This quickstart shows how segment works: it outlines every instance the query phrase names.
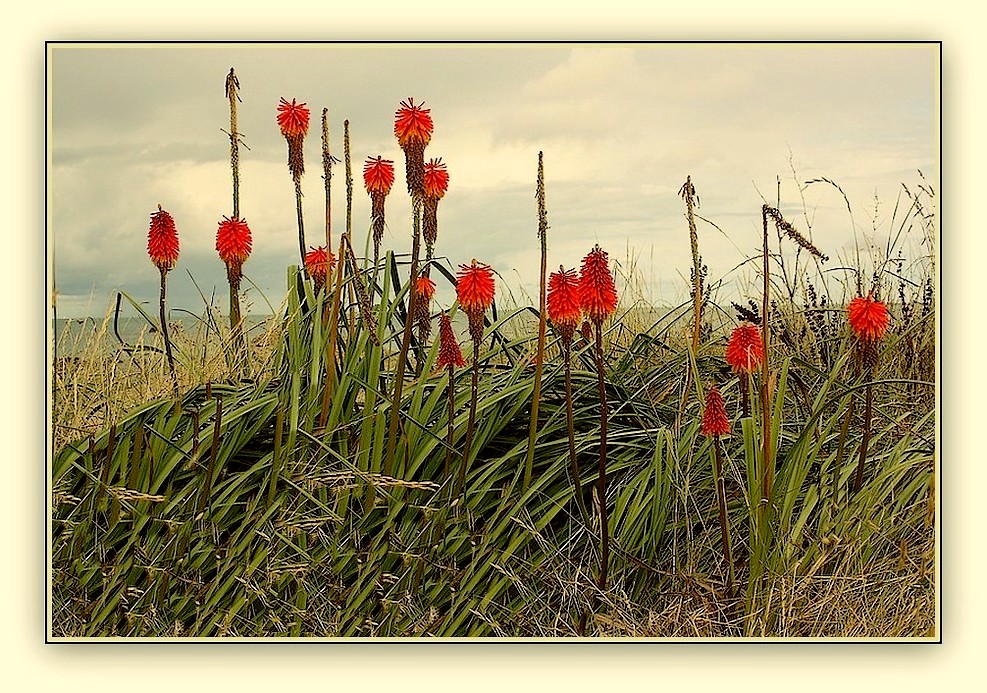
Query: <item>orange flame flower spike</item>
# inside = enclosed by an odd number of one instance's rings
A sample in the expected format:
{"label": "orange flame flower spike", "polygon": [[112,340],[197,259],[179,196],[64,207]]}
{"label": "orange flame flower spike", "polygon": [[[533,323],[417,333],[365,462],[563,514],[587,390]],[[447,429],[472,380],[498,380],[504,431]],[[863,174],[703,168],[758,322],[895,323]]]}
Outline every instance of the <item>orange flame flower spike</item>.
{"label": "orange flame flower spike", "polygon": [[748,323],[744,323],[733,329],[725,354],[728,363],[736,374],[752,373],[763,363],[764,355],[764,347],[758,326]]}
{"label": "orange flame flower spike", "polygon": [[332,269],[335,263],[335,259],[332,253],[327,251],[325,247],[320,246],[309,251],[305,257],[305,266],[308,273],[313,279],[315,283],[316,293],[324,285],[328,274]]}
{"label": "orange flame flower spike", "polygon": [[564,342],[571,343],[575,330],[579,324],[582,314],[580,305],[579,282],[576,270],[567,270],[560,266],[559,271],[550,274],[547,296],[548,317],[557,328],[561,331]]}
{"label": "orange flame flower spike", "polygon": [[162,271],[168,271],[173,268],[179,257],[179,242],[176,227],[172,216],[159,205],[158,212],[153,213],[150,218],[147,247],[150,260]]}
{"label": "orange flame flower spike", "polygon": [[218,227],[216,239],[216,249],[220,257],[227,266],[230,282],[236,287],[239,283],[241,266],[249,257],[252,247],[251,232],[245,220],[224,217]]}
{"label": "orange flame flower spike", "polygon": [[466,365],[459,345],[449,317],[444,311],[440,317],[440,340],[437,364],[439,369],[450,366],[457,367],[462,367]]}
{"label": "orange flame flower spike", "polygon": [[715,385],[707,392],[705,408],[701,429],[702,434],[709,437],[729,435],[730,431],[730,426],[723,398],[717,387]]}
{"label": "orange flame flower spike", "polygon": [[597,246],[584,258],[581,269],[579,287],[580,300],[581,306],[593,323],[600,324],[610,316],[616,308],[617,298],[614,279],[609,269],[607,253]]}
{"label": "orange flame flower spike", "polygon": [[436,285],[428,276],[421,276],[417,278],[416,287],[416,291],[420,297],[424,299],[425,304],[432,299],[435,293]]}
{"label": "orange flame flower spike", "polygon": [[484,313],[494,300],[495,288],[492,267],[478,262],[474,259],[470,265],[460,264],[460,271],[457,276],[457,296],[464,311],[468,313],[475,312]]}
{"label": "orange flame flower spike", "polygon": [[412,97],[406,101],[402,101],[395,115],[394,133],[399,141],[399,145],[403,148],[416,143],[424,147],[430,142],[433,129],[433,124],[429,109],[422,108],[423,104],[416,105]]}
{"label": "orange flame flower spike", "polygon": [[277,121],[283,136],[287,138],[298,137],[304,137],[307,133],[309,122],[310,112],[305,103],[297,103],[294,98],[289,104],[282,96],[279,103]]}
{"label": "orange flame flower spike", "polygon": [[885,304],[872,298],[872,294],[868,293],[867,298],[857,297],[852,300],[847,308],[850,325],[859,340],[864,343],[870,343],[878,341],[883,337],[890,323],[890,316]]}
{"label": "orange flame flower spike", "polygon": [[437,200],[441,199],[447,191],[449,182],[449,175],[445,165],[440,158],[433,158],[426,163],[424,167],[424,186],[426,198]]}
{"label": "orange flame flower spike", "polygon": [[402,101],[401,106],[395,113],[394,133],[406,157],[406,180],[409,193],[419,199],[424,197],[424,150],[431,138],[433,125],[429,110],[422,108],[422,104],[416,105],[410,97],[407,101]]}
{"label": "orange flame flower spike", "polygon": [[380,156],[375,157],[377,158],[368,157],[364,165],[364,175],[365,187],[368,193],[372,195],[375,193],[386,195],[390,192],[395,177],[393,161],[385,160]]}

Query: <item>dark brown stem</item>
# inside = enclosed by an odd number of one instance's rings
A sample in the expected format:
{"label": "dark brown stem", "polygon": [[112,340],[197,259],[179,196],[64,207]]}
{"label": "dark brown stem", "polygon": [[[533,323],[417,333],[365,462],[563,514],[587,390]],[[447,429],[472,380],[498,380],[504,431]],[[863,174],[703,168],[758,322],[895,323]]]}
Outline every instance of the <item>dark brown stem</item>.
{"label": "dark brown stem", "polygon": [[597,489],[600,513],[601,547],[601,560],[598,584],[601,592],[606,590],[609,564],[609,539],[608,514],[606,500],[606,472],[607,428],[608,420],[607,401],[604,374],[604,364],[602,342],[602,322],[596,322],[596,352],[598,383],[600,402],[600,424],[599,477],[598,475]]}
{"label": "dark brown stem", "polygon": [[448,409],[447,445],[444,469],[443,480],[448,479],[451,471],[451,461],[453,448],[455,423],[454,419],[455,413],[455,398],[454,375],[455,366],[450,363],[448,367],[448,375],[449,379],[447,393]]}
{"label": "dark brown stem", "polygon": [[394,458],[396,447],[400,406],[404,376],[407,364],[407,355],[410,348],[412,328],[414,320],[417,291],[415,290],[418,272],[418,262],[420,250],[420,226],[421,202],[416,198],[413,202],[413,240],[408,295],[408,306],[401,350],[399,354],[392,397],[387,450],[384,460],[383,470],[385,475],[389,476],[393,473]]}
{"label": "dark brown stem", "polygon": [[233,68],[231,68],[226,81],[226,91],[230,106],[230,130],[229,134],[231,147],[230,154],[231,158],[233,217],[239,219],[239,134],[237,128],[237,109],[236,105],[239,98],[237,92],[239,84]]}
{"label": "dark brown stem", "polygon": [[332,158],[330,150],[328,120],[328,109],[323,107],[322,116],[322,156],[324,177],[325,197],[325,221],[326,247],[327,251],[332,248],[331,235],[331,199],[330,195],[331,187],[331,172]]}
{"label": "dark brown stem", "polygon": [[768,205],[763,205],[762,210],[763,232],[763,284],[762,307],[762,333],[764,356],[762,365],[761,399],[762,409],[762,501],[766,509],[770,497],[773,473],[773,464],[771,458],[771,412],[768,389],[769,385],[769,348],[770,336],[768,326],[768,315],[770,288],[770,274],[768,244]]}
{"label": "dark brown stem", "polygon": [[873,400],[872,383],[868,373],[868,380],[865,391],[865,403],[863,427],[863,436],[860,449],[858,462],[853,487],[853,493],[856,494],[859,490],[862,484],[865,461],[867,455],[871,433],[872,405]]}
{"label": "dark brown stem", "polygon": [[166,309],[166,282],[167,270],[161,268],[160,273],[160,283],[159,306],[161,330],[165,348],[166,356],[171,376],[174,396],[179,399],[179,388],[176,370],[170,341],[168,331]]}
{"label": "dark brown stem", "polygon": [[293,180],[295,189],[296,201],[296,212],[299,238],[300,260],[302,268],[305,269],[305,260],[306,250],[302,204],[302,200],[301,179],[300,175],[294,175]]}
{"label": "dark brown stem", "polygon": [[564,344],[563,350],[565,381],[566,416],[571,475],[574,487],[574,495],[581,517],[588,528],[592,525],[583,497],[578,463],[575,445],[573,404],[572,399],[571,364],[571,341]]}
{"label": "dark brown stem", "polygon": [[471,394],[466,437],[462,461],[454,489],[454,495],[459,495],[462,491],[465,481],[466,474],[470,461],[470,455],[473,441],[478,391],[478,384],[480,341],[473,339],[473,359],[471,379]]}
{"label": "dark brown stem", "polygon": [[722,449],[718,435],[713,437],[715,470],[717,487],[717,498],[721,531],[721,537],[724,556],[728,569],[727,586],[727,598],[733,597],[734,569],[732,559],[726,503],[725,482],[723,474]]}

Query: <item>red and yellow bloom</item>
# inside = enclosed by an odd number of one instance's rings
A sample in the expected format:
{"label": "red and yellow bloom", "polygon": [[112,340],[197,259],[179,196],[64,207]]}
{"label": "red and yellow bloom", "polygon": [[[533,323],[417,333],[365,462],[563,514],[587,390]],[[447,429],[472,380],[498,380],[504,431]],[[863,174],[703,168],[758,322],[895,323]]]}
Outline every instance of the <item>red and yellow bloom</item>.
{"label": "red and yellow bloom", "polygon": [[582,314],[579,289],[579,279],[575,270],[567,270],[560,265],[559,271],[551,274],[549,280],[547,296],[548,317],[561,332],[564,342],[571,343],[575,330],[579,324]]}
{"label": "red and yellow bloom", "polygon": [[723,398],[717,387],[713,386],[707,393],[703,418],[701,428],[702,434],[711,437],[730,434],[730,426]]}
{"label": "red and yellow bloom", "polygon": [[885,334],[890,322],[890,315],[884,303],[873,299],[872,294],[868,293],[867,297],[855,297],[847,307],[849,322],[858,340],[865,344],[879,341]]}
{"label": "red and yellow bloom", "polygon": [[365,187],[368,193],[372,195],[375,193],[386,195],[390,192],[395,177],[393,161],[383,159],[380,155],[376,157],[368,157],[364,165],[364,175]]}
{"label": "red and yellow bloom", "polygon": [[750,323],[743,323],[733,330],[725,352],[726,360],[736,374],[753,373],[764,361],[764,347],[758,327]]}
{"label": "red and yellow bloom", "polygon": [[614,279],[609,269],[607,253],[597,245],[584,259],[582,263],[579,285],[580,303],[590,320],[598,325],[608,318],[616,309],[617,297]]}

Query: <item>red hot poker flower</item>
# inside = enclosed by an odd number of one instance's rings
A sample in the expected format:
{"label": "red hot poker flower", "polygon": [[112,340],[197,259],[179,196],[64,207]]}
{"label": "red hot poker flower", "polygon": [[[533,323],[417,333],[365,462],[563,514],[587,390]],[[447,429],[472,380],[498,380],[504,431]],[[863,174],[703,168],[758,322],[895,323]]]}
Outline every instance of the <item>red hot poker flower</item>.
{"label": "red hot poker flower", "polygon": [[465,362],[449,317],[444,311],[440,317],[440,340],[437,364],[439,369],[449,366],[460,367],[465,366]]}
{"label": "red hot poker flower", "polygon": [[730,432],[730,426],[722,396],[717,387],[713,386],[707,393],[704,413],[701,428],[701,432],[705,435],[711,437],[723,435],[728,435]]}
{"label": "red hot poker flower", "polygon": [[395,115],[394,133],[398,140],[401,147],[405,149],[409,144],[416,143],[423,147],[429,144],[433,129],[433,124],[429,109],[422,108],[423,104],[416,105],[412,97],[406,101],[402,101]]}
{"label": "red hot poker flower", "polygon": [[868,293],[867,298],[857,297],[852,300],[847,308],[850,325],[859,340],[864,343],[875,342],[883,338],[891,319],[885,304],[872,298],[872,294]]}
{"label": "red hot poker flower", "polygon": [[327,276],[334,266],[335,258],[331,252],[327,252],[324,246],[311,249],[305,256],[305,266],[306,270],[316,284],[316,291],[324,285]]}
{"label": "red hot poker flower", "polygon": [[251,232],[245,220],[237,218],[232,219],[224,217],[218,227],[216,239],[216,249],[220,257],[225,263],[241,265],[249,257],[252,247]]}
{"label": "red hot poker flower", "polygon": [[366,190],[369,194],[380,193],[384,195],[388,194],[394,181],[395,176],[393,162],[389,160],[384,160],[380,155],[375,158],[368,157],[364,165],[364,178]]}
{"label": "red hot poker flower", "polygon": [[427,302],[431,300],[435,293],[436,285],[428,276],[421,276],[417,278],[416,285],[416,293]]}
{"label": "red hot poker flower", "polygon": [[614,312],[617,302],[617,295],[613,276],[610,272],[608,264],[608,255],[596,244],[593,250],[584,258],[581,269],[579,287],[580,300],[581,306],[593,323],[600,324]]}
{"label": "red hot poker flower", "polygon": [[576,270],[567,270],[560,265],[559,271],[550,274],[547,297],[548,318],[561,330],[564,342],[571,342],[575,330],[579,324],[582,313],[580,305],[579,282]]}
{"label": "red hot poker flower", "polygon": [[162,271],[167,271],[173,268],[179,257],[179,242],[177,232],[173,218],[168,212],[163,210],[159,204],[157,212],[151,214],[147,246],[149,256],[152,262]]}
{"label": "red hot poker flower", "polygon": [[424,169],[424,189],[426,198],[437,200],[441,199],[447,191],[449,180],[449,175],[445,165],[440,158],[434,158],[425,164]]}
{"label": "red hot poker flower", "polygon": [[457,279],[456,291],[459,302],[464,311],[468,313],[484,313],[494,300],[495,288],[492,267],[478,262],[474,259],[470,265],[461,264]]}
{"label": "red hot poker flower", "polygon": [[744,323],[733,329],[725,354],[728,363],[735,373],[753,373],[764,361],[764,348],[758,326],[748,323]]}
{"label": "red hot poker flower", "polygon": [[282,96],[278,108],[277,121],[283,136],[287,138],[298,137],[304,137],[307,133],[309,122],[310,112],[305,103],[297,103],[294,98],[289,104]]}

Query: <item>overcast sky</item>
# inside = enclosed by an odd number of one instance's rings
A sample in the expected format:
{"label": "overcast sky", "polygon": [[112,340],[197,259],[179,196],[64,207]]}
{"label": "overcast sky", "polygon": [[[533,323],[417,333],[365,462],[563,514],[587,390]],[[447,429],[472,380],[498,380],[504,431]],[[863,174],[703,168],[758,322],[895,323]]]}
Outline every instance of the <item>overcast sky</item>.
{"label": "overcast sky", "polygon": [[[914,191],[923,178],[938,190],[939,46],[932,44],[246,44],[58,45],[50,51],[49,226],[59,318],[104,314],[119,289],[155,307],[159,274],[146,255],[147,220],[159,204],[176,218],[182,255],[169,280],[169,307],[201,312],[203,303],[189,277],[226,307],[226,273],[213,248],[217,223],[232,211],[225,76],[233,66],[240,81],[239,129],[248,148],[241,150],[241,213],[254,233],[254,250],[243,271],[276,308],[284,296],[286,265],[298,262],[294,191],[275,114],[280,97],[306,102],[312,113],[303,182],[306,235],[310,246],[325,240],[319,121],[323,107],[329,108],[331,148],[342,159],[343,120],[350,120],[354,183],[353,235],[361,255],[369,226],[369,201],[362,185],[362,163],[369,154],[394,160],[398,178],[387,203],[386,247],[404,253],[410,248],[411,210],[404,184],[404,160],[393,134],[393,115],[401,100],[412,96],[430,109],[436,127],[425,157],[441,157],[450,170],[449,192],[440,204],[437,253],[456,265],[476,258],[493,266],[507,285],[533,293],[537,286],[538,251],[534,194],[538,152],[544,151],[549,225],[549,268],[574,267],[597,242],[624,268],[634,263],[652,301],[670,302],[686,298],[691,263],[683,200],[676,194],[689,174],[700,197],[698,213],[721,228],[699,221],[700,251],[722,299],[744,297],[753,269],[733,270],[758,251],[762,195],[773,204],[781,186],[781,211],[838,264],[853,248],[854,228],[841,195],[831,185],[813,184],[800,193],[799,183],[826,176],[848,195],[858,238],[883,246],[903,183]],[[344,168],[333,173],[333,238],[345,225]],[[252,312],[268,312],[262,297],[245,281]],[[902,246],[908,261],[920,252],[911,240]]]}

